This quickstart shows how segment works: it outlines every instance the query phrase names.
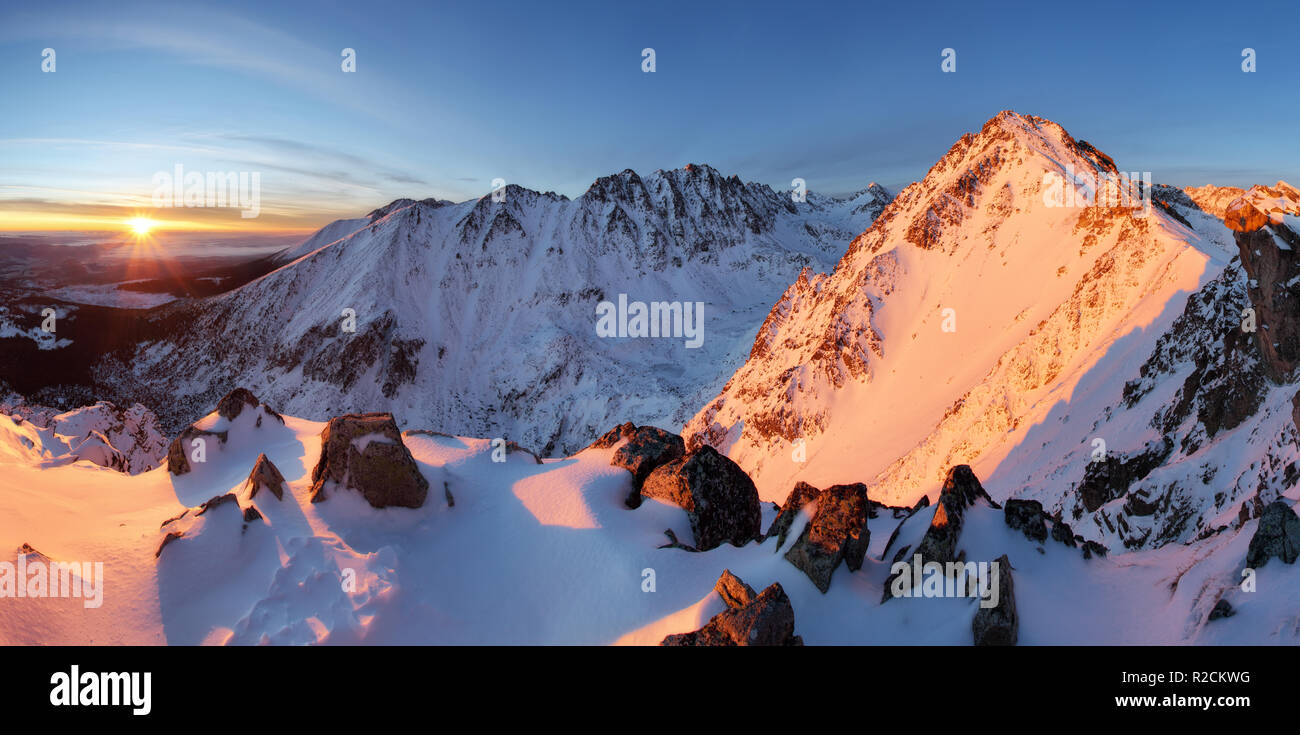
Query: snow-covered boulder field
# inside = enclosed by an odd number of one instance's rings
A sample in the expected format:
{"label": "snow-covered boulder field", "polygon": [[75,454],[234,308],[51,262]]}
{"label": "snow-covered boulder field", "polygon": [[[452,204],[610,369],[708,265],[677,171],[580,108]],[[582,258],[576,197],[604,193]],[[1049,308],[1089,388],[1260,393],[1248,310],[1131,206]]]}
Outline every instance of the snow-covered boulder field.
{"label": "snow-covered boulder field", "polygon": [[[782,507],[762,502],[758,539],[725,541],[707,551],[691,551],[692,513],[667,495],[644,494],[638,507],[628,507],[637,477],[691,463],[672,449],[676,435],[632,427],[565,458],[543,460],[498,440],[445,435],[418,428],[393,436],[383,415],[321,423],[279,414],[243,394],[195,424],[207,436],[224,435],[201,455],[186,447],[189,471],[177,474],[164,465],[133,476],[80,461],[54,466],[15,448],[26,433],[0,433],[0,544],[31,563],[103,562],[102,598],[95,608],[80,599],[8,596],[0,602],[0,643],[201,644],[419,643],[426,644],[807,644],[1296,643],[1300,635],[1300,565],[1295,564],[1296,491],[1285,495],[1259,517],[1191,543],[1146,550],[1107,549],[1031,503],[1007,500],[998,487],[984,487],[969,467],[956,467],[913,508],[881,504],[870,487],[802,488]],[[428,488],[420,502],[376,507],[363,484],[389,472],[401,479],[407,459],[418,476],[399,481]],[[985,564],[967,587],[931,573],[925,562]],[[731,496],[706,494],[687,474],[685,500]],[[659,451],[623,452],[637,438],[656,440]],[[351,471],[362,457],[371,479],[358,486]],[[1248,555],[1256,562],[1251,592],[1242,585]],[[650,458],[625,468],[631,454]],[[323,498],[313,491],[328,476]]]}

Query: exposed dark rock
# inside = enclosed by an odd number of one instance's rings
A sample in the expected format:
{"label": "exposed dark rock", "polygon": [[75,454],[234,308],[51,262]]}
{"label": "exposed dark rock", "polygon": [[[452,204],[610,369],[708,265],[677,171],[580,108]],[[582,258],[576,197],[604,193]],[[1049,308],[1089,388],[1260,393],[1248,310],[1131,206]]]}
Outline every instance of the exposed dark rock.
{"label": "exposed dark rock", "polygon": [[626,438],[630,438],[635,432],[637,428],[633,422],[627,422],[611,429],[604,434],[589,445],[589,448],[609,448]]}
{"label": "exposed dark rock", "polygon": [[758,594],[747,584],[728,570],[724,570],[714,588],[722,598],[729,608],[738,608],[750,603]]}
{"label": "exposed dark rock", "polygon": [[[1283,383],[1290,379],[1300,361],[1300,281],[1300,260],[1296,257],[1300,246],[1300,234],[1295,233],[1283,224],[1270,222],[1270,217],[1242,199],[1229,206],[1229,216],[1236,212],[1248,212],[1255,217],[1242,217],[1233,233],[1240,255],[1242,265],[1252,284],[1247,293],[1256,312],[1257,328],[1253,334],[1267,373],[1274,382]],[[1234,218],[1227,216],[1224,222],[1229,222]]]}
{"label": "exposed dark rock", "polygon": [[643,496],[656,498],[683,508],[687,511],[697,550],[706,551],[727,541],[738,547],[761,536],[761,515],[756,487],[746,473],[730,459],[720,454],[708,444],[690,453],[656,468],[647,477],[642,489]]}
{"label": "exposed dark rock", "polygon": [[228,420],[233,420],[242,413],[244,407],[256,408],[259,404],[259,400],[247,389],[240,387],[233,390],[221,399],[217,405],[217,413],[222,417]]}
{"label": "exposed dark rock", "polygon": [[250,505],[243,510],[243,520],[245,524],[264,519],[262,515],[255,506]]}
{"label": "exposed dark rock", "polygon": [[700,552],[701,550],[689,545],[680,542],[675,533],[672,529],[665,529],[664,533],[669,540],[669,543],[656,547],[661,549],[670,548],[674,548],[689,552],[696,553]]}
{"label": "exposed dark rock", "polygon": [[1248,568],[1256,569],[1265,565],[1270,558],[1277,557],[1287,564],[1293,564],[1300,555],[1300,519],[1287,502],[1279,499],[1272,502],[1264,510],[1254,535],[1249,544],[1246,564]]}
{"label": "exposed dark rock", "polygon": [[965,509],[973,505],[977,498],[982,497],[993,503],[968,465],[959,465],[950,469],[943,485],[931,524],[917,549],[924,561],[937,561],[945,563],[956,559],[956,547],[963,521]]}
{"label": "exposed dark rock", "polygon": [[[966,509],[982,498],[993,507],[1000,508],[986,492],[968,465],[960,465],[950,468],[940,493],[930,525],[914,552],[921,555],[923,563],[932,561],[943,563],[955,561],[957,557],[957,545]],[[893,597],[893,581],[897,575],[892,575],[885,580],[882,602]]]}
{"label": "exposed dark rock", "polygon": [[1293,397],[1292,402],[1293,406],[1292,413],[1293,423],[1297,430],[1297,437],[1300,442],[1300,390]]}
{"label": "exposed dark rock", "polygon": [[1227,600],[1219,599],[1214,606],[1208,617],[1208,621],[1212,621],[1233,616],[1235,611]]}
{"label": "exposed dark rock", "polygon": [[1127,493],[1132,484],[1142,479],[1165,460],[1173,450],[1172,441],[1166,440],[1159,444],[1149,445],[1131,457],[1117,452],[1108,452],[1104,459],[1089,462],[1085,468],[1083,480],[1078,489],[1080,499],[1087,512],[1094,512],[1104,504]]}
{"label": "exposed dark rock", "polygon": [[202,503],[195,515],[200,517],[215,508],[228,503],[237,503],[237,498],[234,493],[227,493],[220,496],[216,496]]}
{"label": "exposed dark rock", "polygon": [[815,499],[820,493],[819,489],[804,482],[800,481],[794,487],[787,497],[785,502],[779,509],[778,514],[764,536],[764,539],[770,538],[774,535],[778,536],[777,548],[778,550],[783,546],[794,519],[802,508],[811,500]]}
{"label": "exposed dark rock", "polygon": [[159,558],[163,549],[172,542],[184,536],[184,533],[180,531],[170,531],[164,536],[155,552],[155,558]]}
{"label": "exposed dark rock", "polygon": [[816,497],[817,510],[784,557],[806,574],[823,593],[828,591],[832,575],[842,559],[850,571],[856,571],[863,563],[869,541],[868,518],[869,504],[866,485],[859,483],[851,485],[836,485],[821,491]]}
{"label": "exposed dark rock", "polygon": [[521,453],[529,455],[534,461],[534,463],[539,465],[543,463],[540,457],[534,452],[523,447],[517,443],[511,440],[507,440],[506,445],[507,453]]}
{"label": "exposed dark rock", "polygon": [[1012,529],[1020,531],[1031,540],[1041,542],[1046,540],[1048,534],[1043,510],[1040,502],[1035,500],[1015,499],[1008,499],[1004,508],[1004,521]]}
{"label": "exposed dark rock", "polygon": [[[358,491],[373,508],[394,507],[421,508],[427,496],[428,484],[403,441],[391,413],[345,414],[330,420],[321,435],[321,454],[312,474],[311,500],[315,503],[325,500],[326,484],[331,483]],[[358,448],[357,441],[369,437],[363,449]]]}
{"label": "exposed dark rock", "polygon": [[245,486],[250,488],[247,498],[252,499],[263,489],[269,490],[278,500],[283,500],[285,478],[264,453],[259,455],[254,467],[247,480]]}
{"label": "exposed dark rock", "polygon": [[[667,636],[662,642],[662,646],[777,646],[802,645],[801,637],[794,635],[794,612],[788,597],[779,583],[775,583],[742,604],[734,605],[728,599],[729,609],[715,616],[701,629],[694,632]],[[720,579],[716,588],[726,586],[730,588],[738,585],[752,595],[752,589],[728,572],[724,572],[724,578],[731,576],[732,583]]]}
{"label": "exposed dark rock", "polygon": [[974,645],[979,646],[1002,645],[1016,645],[1018,638],[1018,616],[1016,608],[1010,562],[1008,556],[1004,554],[995,561],[999,575],[998,600],[996,605],[988,608],[979,607],[972,621]]}
{"label": "exposed dark rock", "polygon": [[[619,439],[626,438],[627,442],[616,451],[611,459],[611,465],[625,468],[632,473],[633,489],[626,501],[627,506],[631,508],[639,507],[641,500],[641,489],[645,480],[654,469],[668,462],[680,458],[685,454],[684,443],[680,436],[652,426],[635,427],[626,433],[619,433]],[[629,423],[610,431],[623,432]]]}
{"label": "exposed dark rock", "polygon": [[1077,542],[1074,534],[1070,526],[1063,521],[1058,519],[1053,521],[1051,532],[1052,539],[1072,548],[1077,546]]}
{"label": "exposed dark rock", "polygon": [[169,446],[167,456],[167,464],[169,472],[173,475],[181,475],[190,472],[192,468],[189,459],[190,453],[194,448],[193,441],[200,438],[206,442],[205,452],[216,449],[219,443],[224,444],[227,438],[227,432],[215,432],[203,430],[190,426],[183,430],[172,442]]}
{"label": "exposed dark rock", "polygon": [[1148,516],[1155,514],[1157,507],[1156,503],[1144,498],[1140,492],[1130,492],[1126,499],[1124,510],[1128,515],[1141,517]]}
{"label": "exposed dark rock", "polygon": [[912,508],[912,512],[914,513],[930,505],[930,501],[927,495],[923,495],[916,503]]}
{"label": "exposed dark rock", "polygon": [[1092,540],[1085,540],[1082,545],[1082,557],[1089,560],[1094,554],[1099,557],[1105,558],[1108,553],[1108,548],[1097,542]]}

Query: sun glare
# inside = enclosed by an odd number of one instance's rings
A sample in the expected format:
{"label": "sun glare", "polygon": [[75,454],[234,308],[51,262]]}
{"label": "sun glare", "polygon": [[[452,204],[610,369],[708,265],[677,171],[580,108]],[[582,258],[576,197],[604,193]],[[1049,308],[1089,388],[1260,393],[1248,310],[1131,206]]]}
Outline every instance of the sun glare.
{"label": "sun glare", "polygon": [[127,225],[136,236],[146,236],[156,227],[157,223],[149,218],[141,217],[136,217],[126,221]]}

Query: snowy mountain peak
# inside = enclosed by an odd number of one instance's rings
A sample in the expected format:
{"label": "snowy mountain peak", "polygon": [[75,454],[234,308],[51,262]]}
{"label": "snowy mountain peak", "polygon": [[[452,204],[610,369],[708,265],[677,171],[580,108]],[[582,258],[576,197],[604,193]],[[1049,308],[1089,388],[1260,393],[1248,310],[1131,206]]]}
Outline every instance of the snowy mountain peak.
{"label": "snowy mountain peak", "polygon": [[[1119,169],[1110,157],[1047,119],[1005,111],[957,141],[921,181],[906,187],[852,245],[830,276],[800,278],[774,307],[756,337],[750,359],[682,431],[689,441],[713,444],[752,474],[764,500],[782,500],[797,480],[817,486],[865,481],[880,500],[908,504],[934,491],[948,466],[970,464],[996,480],[999,463],[1094,367],[1116,335],[1148,323],[1161,312],[1154,307],[1200,286],[1208,257],[1224,258],[1222,226],[1213,220],[1197,220],[1211,229],[1201,234],[1164,209],[1099,197]],[[1023,491],[1022,479],[989,491],[1006,497]]]}

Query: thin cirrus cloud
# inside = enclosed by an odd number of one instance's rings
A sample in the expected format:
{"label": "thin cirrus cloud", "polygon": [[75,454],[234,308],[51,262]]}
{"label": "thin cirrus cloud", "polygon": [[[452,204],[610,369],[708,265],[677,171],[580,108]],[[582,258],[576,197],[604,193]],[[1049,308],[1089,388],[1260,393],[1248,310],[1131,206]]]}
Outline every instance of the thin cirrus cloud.
{"label": "thin cirrus cloud", "polygon": [[[354,215],[358,208],[409,193],[427,193],[431,185],[416,172],[376,162],[382,157],[346,150],[339,146],[267,134],[238,120],[221,119],[221,128],[213,131],[211,119],[157,122],[170,112],[160,99],[156,111],[146,109],[117,126],[110,136],[49,135],[49,120],[31,110],[0,125],[0,153],[7,161],[0,183],[0,229],[60,229],[114,225],[111,218],[137,216],[154,188],[153,176],[181,164],[188,171],[258,171],[262,187],[262,214],[253,222],[228,209],[190,209],[149,213],[174,227],[252,229],[316,227],[325,218]],[[71,58],[81,63],[95,55],[132,59],[147,51],[185,68],[204,67],[234,89],[214,92],[238,100],[242,91],[235,80],[245,77],[260,88],[279,86],[292,96],[316,98],[305,105],[309,114],[329,119],[331,109],[390,130],[404,120],[379,100],[393,90],[380,75],[369,73],[363,85],[343,85],[336,50],[324,51],[282,32],[221,11],[172,9],[126,8],[86,7],[60,15],[17,13],[0,28],[0,47],[34,39],[60,48],[64,75]],[[329,138],[349,138],[295,126],[295,132]],[[255,106],[272,94],[261,92],[244,104]],[[99,121],[90,118],[72,130],[82,132]],[[160,63],[161,74],[177,74],[169,63]],[[74,120],[75,114],[49,115]]]}

